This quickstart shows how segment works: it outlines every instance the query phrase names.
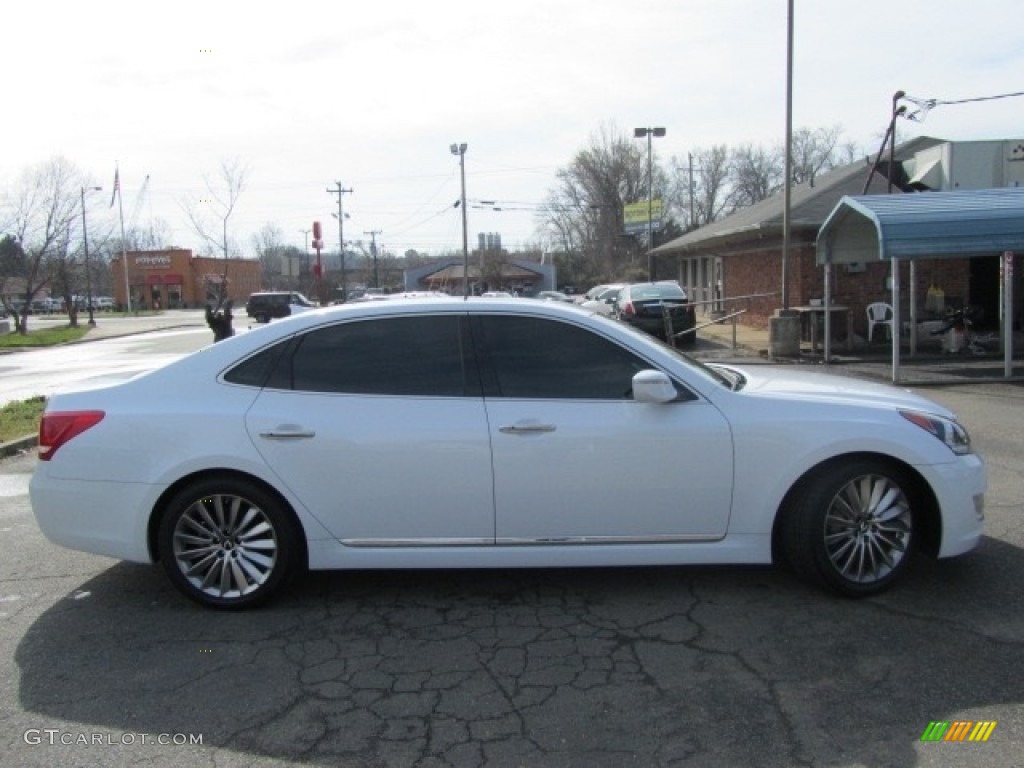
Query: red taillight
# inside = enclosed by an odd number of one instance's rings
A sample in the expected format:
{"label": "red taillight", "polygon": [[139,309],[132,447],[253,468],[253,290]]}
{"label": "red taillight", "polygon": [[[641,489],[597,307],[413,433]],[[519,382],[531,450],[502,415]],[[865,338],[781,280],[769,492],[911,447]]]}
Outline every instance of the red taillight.
{"label": "red taillight", "polygon": [[636,315],[635,310],[631,302],[627,302],[623,308],[623,313],[629,315]]}
{"label": "red taillight", "polygon": [[101,421],[106,414],[102,411],[61,411],[56,412],[44,412],[40,423],[38,453],[40,461],[49,461],[60,446],[64,444]]}

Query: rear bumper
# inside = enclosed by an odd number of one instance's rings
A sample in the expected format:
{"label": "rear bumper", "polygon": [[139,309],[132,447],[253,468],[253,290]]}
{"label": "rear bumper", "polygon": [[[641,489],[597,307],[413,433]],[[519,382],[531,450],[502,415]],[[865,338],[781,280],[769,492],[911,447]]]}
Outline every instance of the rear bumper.
{"label": "rear bumper", "polygon": [[80,480],[68,482],[46,477],[45,470],[37,470],[30,483],[30,497],[34,515],[43,534],[53,543],[71,549],[139,563],[153,563],[148,546],[148,513],[164,488],[138,483],[84,482]]}

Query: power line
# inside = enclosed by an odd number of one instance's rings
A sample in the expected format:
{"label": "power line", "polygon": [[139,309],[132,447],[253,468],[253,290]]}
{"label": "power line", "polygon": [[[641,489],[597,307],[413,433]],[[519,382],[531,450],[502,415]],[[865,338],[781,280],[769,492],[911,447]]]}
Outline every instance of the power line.
{"label": "power line", "polygon": [[1004,94],[969,98],[954,100],[926,99],[908,96],[901,97],[918,107],[917,111],[903,115],[906,119],[917,122],[923,122],[929,111],[937,106],[946,105],[953,105],[998,100],[1015,97],[1024,96],[1024,91]]}

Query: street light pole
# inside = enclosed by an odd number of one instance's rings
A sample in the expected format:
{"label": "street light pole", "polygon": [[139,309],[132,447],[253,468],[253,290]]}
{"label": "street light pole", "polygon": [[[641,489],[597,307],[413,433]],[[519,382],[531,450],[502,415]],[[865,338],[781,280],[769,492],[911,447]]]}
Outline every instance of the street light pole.
{"label": "street light pole", "polygon": [[653,193],[652,142],[652,137],[664,137],[667,131],[664,127],[634,128],[634,138],[647,137],[647,175],[648,197],[648,277],[652,283],[655,278],[653,247]]}
{"label": "street light pole", "polygon": [[81,198],[83,229],[83,237],[84,259],[87,287],[87,300],[88,324],[91,328],[96,326],[94,315],[93,300],[92,292],[87,233],[85,203],[85,195],[86,191],[101,191],[103,187],[95,186],[87,188],[83,186],[81,189]]}
{"label": "street light pole", "polygon": [[465,168],[464,158],[468,146],[466,143],[454,144],[450,144],[450,150],[453,155],[459,156],[460,164],[461,190],[462,232],[464,264],[464,298],[468,297],[469,293],[469,282],[468,269],[469,263],[468,240],[467,217],[466,199]]}

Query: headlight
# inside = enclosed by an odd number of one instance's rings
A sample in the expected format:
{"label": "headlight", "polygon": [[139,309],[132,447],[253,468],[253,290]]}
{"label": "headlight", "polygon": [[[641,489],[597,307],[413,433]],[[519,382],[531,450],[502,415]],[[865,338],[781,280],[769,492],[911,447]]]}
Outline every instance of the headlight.
{"label": "headlight", "polygon": [[905,419],[927,431],[943,442],[954,454],[964,455],[972,452],[969,435],[965,429],[956,421],[935,415],[913,411],[904,411],[899,412]]}

